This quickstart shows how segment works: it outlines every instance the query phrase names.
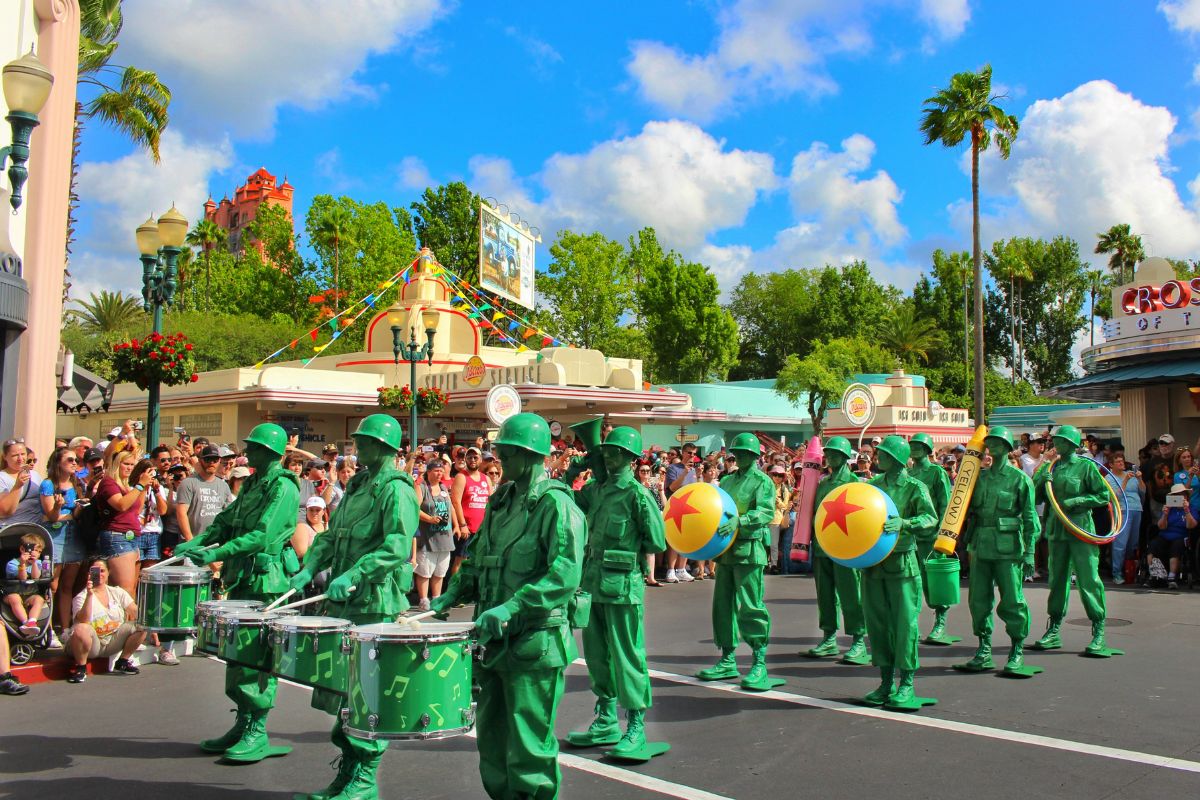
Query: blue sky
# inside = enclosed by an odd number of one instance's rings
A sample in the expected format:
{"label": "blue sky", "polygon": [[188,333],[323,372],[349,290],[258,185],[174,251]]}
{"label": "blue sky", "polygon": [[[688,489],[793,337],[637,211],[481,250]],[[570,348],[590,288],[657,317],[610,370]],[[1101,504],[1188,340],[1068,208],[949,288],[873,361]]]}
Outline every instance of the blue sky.
{"label": "blue sky", "polygon": [[726,289],[743,273],[866,259],[879,277],[908,291],[935,247],[969,249],[969,180],[965,153],[924,146],[917,130],[921,103],[955,73],[991,62],[1003,105],[1022,120],[1022,132],[1010,162],[986,159],[983,172],[984,241],[1011,235],[1074,235],[1089,254],[1096,233],[1118,222],[1131,222],[1152,255],[1195,257],[1200,249],[1200,0],[1104,0],[1049,2],[954,0],[754,0],[593,5],[550,2],[505,5],[428,0],[178,0],[167,28],[158,1],[125,0],[126,25],[117,61],[155,70],[176,93],[160,166],[98,124],[88,125],[82,154],[80,234],[72,264],[76,298],[98,288],[135,289],[139,280],[132,230],[151,211],[161,213],[173,200],[194,221],[209,193],[218,200],[260,165],[291,180],[300,216],[314,194],[331,193],[407,206],[426,184],[462,179],[483,195],[496,196],[542,230],[547,244],[561,227],[623,237],[652,224],[666,244],[713,267]]}

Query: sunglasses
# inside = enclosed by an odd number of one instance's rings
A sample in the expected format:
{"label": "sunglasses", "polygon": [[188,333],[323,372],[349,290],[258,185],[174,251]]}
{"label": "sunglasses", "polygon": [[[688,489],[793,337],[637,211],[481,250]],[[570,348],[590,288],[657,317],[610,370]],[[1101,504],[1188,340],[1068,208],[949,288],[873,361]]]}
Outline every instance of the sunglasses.
{"label": "sunglasses", "polygon": [[500,473],[497,471],[490,471],[486,473],[489,476],[495,477],[499,477]]}
{"label": "sunglasses", "polygon": [[220,461],[220,457],[216,456],[212,456],[208,457],[202,457],[200,460],[204,463],[214,463]]}
{"label": "sunglasses", "polygon": [[25,440],[22,438],[17,438],[13,439],[8,439],[3,442],[3,447],[7,448],[8,447],[18,444],[25,444]]}
{"label": "sunglasses", "polygon": [[78,463],[78,459],[75,457],[68,457],[63,460],[68,463]]}
{"label": "sunglasses", "polygon": [[639,469],[638,472],[640,474],[649,474],[651,470],[647,469],[643,468],[644,469]]}

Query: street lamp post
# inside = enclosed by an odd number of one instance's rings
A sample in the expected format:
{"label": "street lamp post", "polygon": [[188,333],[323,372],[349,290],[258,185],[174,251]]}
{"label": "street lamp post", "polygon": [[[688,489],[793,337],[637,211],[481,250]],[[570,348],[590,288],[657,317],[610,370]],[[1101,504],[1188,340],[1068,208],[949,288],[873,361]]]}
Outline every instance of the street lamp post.
{"label": "street lamp post", "polygon": [[[136,229],[136,238],[143,269],[143,309],[153,313],[153,333],[162,334],[163,307],[171,307],[177,288],[177,260],[184,244],[188,228],[188,220],[173,206],[156,221],[151,217]],[[148,400],[145,443],[147,450],[157,446],[159,439],[160,384],[154,380],[148,387]]]}
{"label": "street lamp post", "polygon": [[410,417],[410,453],[416,453],[418,415],[416,389],[416,364],[425,359],[430,366],[433,360],[433,343],[440,315],[438,311],[429,308],[421,312],[422,321],[425,327],[426,343],[418,347],[415,328],[410,328],[410,339],[407,345],[403,343],[402,337],[406,311],[394,306],[387,314],[393,337],[394,362],[398,365],[402,357],[410,364],[410,380],[409,387],[413,394],[413,401]]}

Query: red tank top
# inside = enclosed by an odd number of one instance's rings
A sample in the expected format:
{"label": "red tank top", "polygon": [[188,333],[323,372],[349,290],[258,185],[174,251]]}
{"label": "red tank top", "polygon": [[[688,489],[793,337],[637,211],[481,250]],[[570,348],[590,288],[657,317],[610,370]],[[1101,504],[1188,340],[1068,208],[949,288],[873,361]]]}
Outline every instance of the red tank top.
{"label": "red tank top", "polygon": [[478,478],[472,479],[469,474],[464,472],[465,486],[461,504],[468,529],[473,533],[477,532],[482,523],[487,502],[492,490],[490,482],[482,472],[478,472]]}

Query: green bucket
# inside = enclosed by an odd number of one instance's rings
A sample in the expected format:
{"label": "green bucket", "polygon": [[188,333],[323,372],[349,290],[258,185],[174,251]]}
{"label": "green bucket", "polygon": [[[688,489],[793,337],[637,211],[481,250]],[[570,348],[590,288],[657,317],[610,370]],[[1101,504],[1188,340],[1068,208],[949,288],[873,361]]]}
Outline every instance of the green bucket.
{"label": "green bucket", "polygon": [[925,577],[927,584],[928,604],[933,607],[940,607],[956,605],[960,600],[960,563],[957,558],[931,557],[925,561]]}

